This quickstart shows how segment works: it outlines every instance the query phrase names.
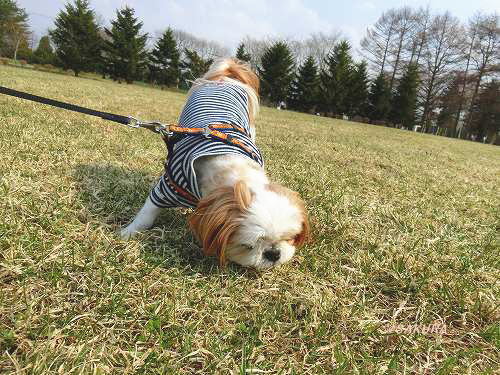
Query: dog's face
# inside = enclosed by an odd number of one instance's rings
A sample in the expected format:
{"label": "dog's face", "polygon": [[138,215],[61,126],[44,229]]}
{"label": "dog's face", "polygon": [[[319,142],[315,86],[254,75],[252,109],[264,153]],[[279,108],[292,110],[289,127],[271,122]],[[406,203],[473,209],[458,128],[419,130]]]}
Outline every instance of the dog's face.
{"label": "dog's face", "polygon": [[282,264],[291,259],[297,248],[304,243],[308,235],[309,227],[304,205],[298,194],[279,185],[271,184],[255,192],[250,191],[244,182],[240,181],[233,187],[226,187],[218,189],[201,201],[190,219],[190,225],[197,237],[203,245],[204,252],[208,255],[217,255],[223,265],[227,261],[232,261],[246,267],[265,269]]}

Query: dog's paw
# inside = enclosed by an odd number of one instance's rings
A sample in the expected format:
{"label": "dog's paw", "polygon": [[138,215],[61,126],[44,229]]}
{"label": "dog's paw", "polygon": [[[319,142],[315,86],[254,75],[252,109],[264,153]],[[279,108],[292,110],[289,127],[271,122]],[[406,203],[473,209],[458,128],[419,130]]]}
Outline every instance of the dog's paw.
{"label": "dog's paw", "polygon": [[121,238],[123,240],[127,240],[133,237],[137,232],[133,230],[129,227],[125,227],[118,230],[117,233]]}

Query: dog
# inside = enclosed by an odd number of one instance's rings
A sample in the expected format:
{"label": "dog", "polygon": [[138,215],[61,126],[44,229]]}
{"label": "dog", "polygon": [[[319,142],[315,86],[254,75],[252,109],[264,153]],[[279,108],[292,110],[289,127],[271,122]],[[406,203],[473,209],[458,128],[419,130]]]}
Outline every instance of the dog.
{"label": "dog", "polygon": [[162,208],[189,207],[195,209],[188,221],[192,231],[202,247],[204,254],[218,257],[221,265],[225,265],[228,261],[260,270],[277,266],[290,260],[298,247],[302,246],[309,237],[309,223],[305,205],[298,193],[270,181],[263,167],[262,157],[254,142],[256,133],[254,123],[259,110],[259,79],[247,64],[235,59],[228,58],[215,61],[205,75],[194,82],[179,120],[180,131],[198,131],[203,130],[202,134],[176,134],[167,141],[168,151],[165,172],[151,192],[144,205],[130,224],[121,230],[121,237],[126,240],[137,233],[150,227]]}

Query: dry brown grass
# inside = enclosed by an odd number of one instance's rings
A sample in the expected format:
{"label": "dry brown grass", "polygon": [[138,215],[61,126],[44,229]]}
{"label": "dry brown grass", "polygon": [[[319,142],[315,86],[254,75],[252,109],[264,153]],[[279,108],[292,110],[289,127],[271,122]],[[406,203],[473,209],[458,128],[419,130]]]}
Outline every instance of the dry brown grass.
{"label": "dry brown grass", "polygon": [[[148,131],[132,130],[101,120],[0,95],[0,373],[53,373],[180,374],[203,373],[359,374],[492,373],[498,370],[499,346],[499,215],[500,149],[496,147],[264,108],[258,124],[258,138],[271,176],[301,193],[311,214],[315,241],[286,266],[263,274],[233,266],[220,270],[215,259],[203,257],[188,231],[183,212],[167,210],[153,229],[129,243],[117,239],[114,228],[130,219],[142,203],[156,177],[161,173],[165,150],[159,138]],[[176,120],[185,97],[178,93],[0,66],[0,84],[81,105],[147,119]],[[423,326],[440,322],[446,331],[437,333],[401,331],[399,327]]]}

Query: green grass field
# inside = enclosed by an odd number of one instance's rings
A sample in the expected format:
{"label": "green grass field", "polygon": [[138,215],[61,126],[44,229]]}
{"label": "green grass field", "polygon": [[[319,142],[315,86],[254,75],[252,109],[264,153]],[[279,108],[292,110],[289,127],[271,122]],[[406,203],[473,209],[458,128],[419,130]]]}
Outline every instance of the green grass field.
{"label": "green grass field", "polygon": [[[258,138],[271,178],[300,192],[310,211],[314,239],[288,265],[262,274],[231,265],[222,270],[215,259],[203,257],[186,226],[186,211],[166,210],[153,229],[128,242],[120,240],[114,232],[137,212],[162,168],[166,150],[159,136],[145,130],[133,130],[102,120],[0,95],[0,373],[123,374],[250,374],[498,374],[500,357],[499,268],[500,147],[263,108],[257,124]],[[150,88],[0,66],[0,85],[111,112],[167,122],[175,121],[186,97],[182,94]]]}

